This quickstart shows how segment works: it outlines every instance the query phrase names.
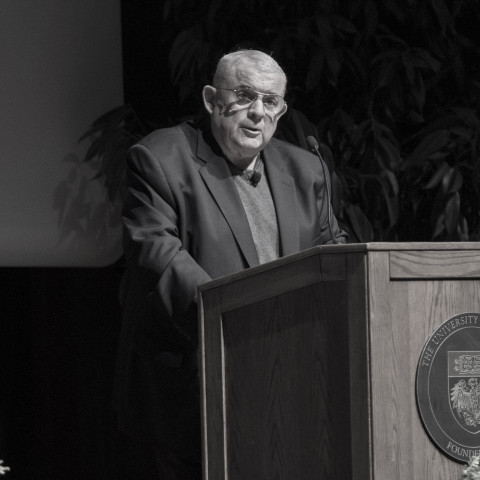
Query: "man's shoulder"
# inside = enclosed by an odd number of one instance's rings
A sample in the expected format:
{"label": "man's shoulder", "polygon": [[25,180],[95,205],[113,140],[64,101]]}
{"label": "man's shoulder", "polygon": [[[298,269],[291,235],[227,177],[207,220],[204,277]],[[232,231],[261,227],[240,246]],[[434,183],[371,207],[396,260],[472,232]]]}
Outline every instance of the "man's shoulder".
{"label": "man's shoulder", "polygon": [[267,150],[265,148],[265,158],[269,161],[276,164],[279,168],[299,182],[307,182],[313,179],[323,179],[325,175],[321,162],[317,156],[306,148],[276,138],[272,138]]}
{"label": "man's shoulder", "polygon": [[302,153],[306,152],[308,154],[309,152],[303,148],[299,146],[281,139],[279,138],[273,137],[270,141],[270,145],[271,145],[278,149],[288,151],[292,151],[296,153]]}
{"label": "man's shoulder", "polygon": [[128,165],[137,168],[147,169],[151,168],[156,169],[160,166],[165,175],[179,175],[188,171],[198,169],[203,164],[199,157],[198,153],[200,138],[202,133],[195,123],[184,122],[174,126],[155,130],[139,141],[130,148],[127,157]]}
{"label": "man's shoulder", "polygon": [[198,130],[192,122],[183,122],[174,126],[155,130],[150,133],[137,142],[135,146],[142,146],[153,151],[160,149],[168,149],[174,145],[178,146],[184,144],[190,144],[196,140],[198,134]]}
{"label": "man's shoulder", "polygon": [[283,140],[276,138],[272,138],[268,146],[269,150],[276,153],[280,159],[288,163],[291,162],[296,162],[300,159],[305,162],[313,164],[319,161],[316,156],[305,148],[299,146]]}

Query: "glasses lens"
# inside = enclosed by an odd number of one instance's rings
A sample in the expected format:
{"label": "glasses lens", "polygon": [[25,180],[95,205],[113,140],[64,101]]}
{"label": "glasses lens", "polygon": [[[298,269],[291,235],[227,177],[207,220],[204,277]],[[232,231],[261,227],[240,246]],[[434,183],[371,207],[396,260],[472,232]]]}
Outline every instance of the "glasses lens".
{"label": "glasses lens", "polygon": [[256,91],[245,89],[237,89],[235,91],[239,105],[248,105],[254,101],[256,100],[257,96],[255,92]]}
{"label": "glasses lens", "polygon": [[264,95],[262,100],[265,107],[269,110],[273,112],[276,112],[281,109],[281,105],[283,101],[283,99],[282,98],[275,95]]}
{"label": "glasses lens", "polygon": [[238,104],[244,106],[250,105],[252,103],[260,96],[265,109],[273,113],[277,113],[283,108],[284,102],[283,98],[275,94],[264,94],[258,93],[252,89],[243,88],[234,90],[236,94]]}

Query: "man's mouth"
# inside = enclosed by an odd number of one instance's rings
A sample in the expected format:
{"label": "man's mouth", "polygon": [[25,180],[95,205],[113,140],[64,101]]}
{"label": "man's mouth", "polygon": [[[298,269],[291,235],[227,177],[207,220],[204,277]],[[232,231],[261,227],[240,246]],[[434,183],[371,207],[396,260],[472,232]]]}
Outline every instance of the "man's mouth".
{"label": "man's mouth", "polygon": [[243,126],[242,129],[247,136],[252,137],[252,138],[257,136],[260,135],[261,131],[260,129],[253,127]]}

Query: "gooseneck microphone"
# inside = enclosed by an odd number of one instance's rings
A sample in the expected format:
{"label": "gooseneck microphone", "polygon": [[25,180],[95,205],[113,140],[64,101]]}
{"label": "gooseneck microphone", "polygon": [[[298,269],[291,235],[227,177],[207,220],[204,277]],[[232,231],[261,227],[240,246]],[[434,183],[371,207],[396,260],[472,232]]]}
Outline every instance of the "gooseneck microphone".
{"label": "gooseneck microphone", "polygon": [[327,220],[329,232],[333,245],[339,243],[332,233],[332,228],[331,205],[331,197],[329,176],[327,174],[327,170],[322,156],[319,149],[319,145],[316,139],[312,136],[308,136],[306,139],[307,144],[312,151],[318,156],[322,169],[325,180],[326,192],[327,207],[328,215]]}

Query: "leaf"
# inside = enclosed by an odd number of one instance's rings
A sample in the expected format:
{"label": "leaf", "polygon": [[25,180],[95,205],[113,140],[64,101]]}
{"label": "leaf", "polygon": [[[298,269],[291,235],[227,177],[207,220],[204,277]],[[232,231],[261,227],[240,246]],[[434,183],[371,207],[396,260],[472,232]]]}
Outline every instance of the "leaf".
{"label": "leaf", "polygon": [[99,127],[103,128],[107,125],[117,125],[121,123],[128,114],[130,110],[127,106],[123,105],[115,108],[107,112],[99,117],[93,122],[92,127]]}
{"label": "leaf", "polygon": [[452,109],[458,117],[468,126],[478,132],[480,131],[480,120],[476,113],[474,109],[468,108],[461,108],[457,107]]}
{"label": "leaf", "polygon": [[84,162],[88,162],[94,158],[99,155],[100,150],[99,146],[100,146],[103,139],[100,137],[93,140],[88,148],[84,158]]}
{"label": "leaf", "polygon": [[405,18],[404,12],[403,12],[402,8],[399,7],[395,0],[383,0],[385,6],[388,11],[393,14],[398,21],[403,22]]}
{"label": "leaf", "polygon": [[346,190],[351,191],[356,191],[355,199],[359,200],[361,203],[366,204],[368,203],[365,193],[364,182],[364,178],[360,171],[356,169],[351,167],[347,167],[344,174],[345,176]]}
{"label": "leaf", "polygon": [[169,63],[172,80],[174,84],[180,83],[184,77],[191,78],[195,73],[193,68],[195,52],[192,46],[195,40],[194,29],[189,29],[180,33],[175,40],[169,55]]}
{"label": "leaf", "polygon": [[407,78],[409,83],[413,86],[415,82],[415,70],[414,66],[411,61],[410,57],[402,54],[401,56],[402,62],[404,66]]}
{"label": "leaf", "polygon": [[389,182],[394,196],[398,198],[399,192],[399,186],[398,181],[396,176],[392,171],[388,169],[384,169],[381,173],[381,175],[387,178]]}
{"label": "leaf", "polygon": [[353,34],[358,32],[358,30],[353,22],[352,22],[347,18],[342,16],[336,15],[335,14],[333,18],[334,20],[334,24],[337,29],[344,31],[344,32]]}
{"label": "leaf", "polygon": [[443,0],[431,0],[431,4],[439,22],[441,29],[442,33],[445,34],[447,27],[452,27],[453,21],[450,14],[448,8]]}
{"label": "leaf", "polygon": [[328,47],[331,47],[331,40],[333,31],[332,30],[331,25],[327,18],[323,15],[317,15],[314,17],[314,21],[317,26],[317,30],[323,41]]}
{"label": "leaf", "polygon": [[[308,120],[304,114],[295,108],[290,108],[287,113],[288,117],[288,124],[285,125],[285,129],[288,133],[288,141],[298,145],[303,148],[309,150],[306,139],[309,135],[313,135],[318,141],[318,132],[314,124]],[[295,135],[292,135],[293,131]]]}
{"label": "leaf", "polygon": [[375,2],[372,0],[368,0],[365,5],[364,13],[365,21],[365,31],[368,36],[372,36],[377,29],[378,19],[378,11]]}
{"label": "leaf", "polygon": [[164,0],[163,5],[164,3],[164,7],[163,16],[164,20],[166,20],[170,17],[171,13],[173,10],[173,8],[175,0]]}
{"label": "leaf", "polygon": [[335,216],[338,216],[340,209],[342,201],[343,196],[343,192],[342,183],[337,174],[335,170],[331,170],[331,200],[332,206]]}
{"label": "leaf", "polygon": [[448,164],[446,162],[442,162],[438,167],[431,178],[427,184],[424,188],[427,189],[432,189],[439,185],[445,176],[447,172],[450,168]]}
{"label": "leaf", "polygon": [[392,196],[390,191],[389,184],[388,180],[381,176],[377,176],[376,179],[379,183],[381,187],[382,194],[382,203],[386,206],[388,215],[389,223],[389,228],[392,228],[396,223],[398,219],[398,204],[396,196]]}
{"label": "leaf", "polygon": [[359,242],[371,242],[374,238],[372,225],[371,224],[367,217],[363,212],[358,205],[353,204],[349,204],[346,209],[348,214],[349,219],[353,230]]}
{"label": "leaf", "polygon": [[451,136],[456,138],[465,142],[469,142],[471,139],[473,133],[471,129],[471,128],[460,126],[456,127],[453,127],[450,131]]}
{"label": "leaf", "polygon": [[460,242],[461,241],[468,241],[469,237],[469,232],[468,223],[466,219],[466,218],[461,215],[460,216],[457,229]]}
{"label": "leaf", "polygon": [[222,4],[223,2],[220,0],[210,0],[210,4],[208,9],[207,22],[209,29],[215,28],[215,20],[217,16],[219,11],[221,10]]}
{"label": "leaf", "polygon": [[355,77],[355,81],[364,84],[367,80],[367,72],[365,66],[363,62],[355,53],[350,50],[345,50],[344,52],[345,62],[349,67],[352,73]]}
{"label": "leaf", "polygon": [[[390,169],[397,170],[400,164],[401,160],[401,153],[398,144],[394,143],[388,139],[384,138],[381,144],[382,147],[385,151],[387,155],[388,159],[388,165]],[[386,172],[390,173],[390,170],[386,169]]]}
{"label": "leaf", "polygon": [[459,192],[462,186],[463,182],[463,177],[460,171],[456,168],[451,168],[448,175],[445,176],[443,186],[445,194],[449,194]]}
{"label": "leaf", "polygon": [[431,155],[438,152],[447,146],[449,142],[448,130],[442,129],[432,133],[423,138],[420,143],[413,151],[401,167],[402,171],[420,164],[429,159]]}
{"label": "leaf", "polygon": [[423,49],[419,48],[412,48],[410,54],[410,58],[412,63],[416,66],[420,68],[424,67],[429,69],[436,73],[440,72],[441,64],[438,60],[434,59],[432,55],[427,51]]}
{"label": "leaf", "polygon": [[433,241],[437,238],[442,234],[445,229],[445,214],[442,213],[437,219],[435,225],[434,231],[432,237]]}
{"label": "leaf", "polygon": [[420,124],[424,123],[424,117],[418,112],[414,110],[412,110],[408,113],[407,117],[412,123],[414,126]]}
{"label": "leaf", "polygon": [[320,52],[312,56],[308,70],[305,82],[305,87],[308,92],[319,86],[322,77],[322,73],[324,61],[324,53]]}
{"label": "leaf", "polygon": [[386,50],[383,50],[372,58],[371,62],[372,66],[376,66],[381,64],[385,62],[384,61],[388,60],[388,62],[387,63],[391,61],[396,59],[398,56],[398,50],[396,49],[390,49]]}
{"label": "leaf", "polygon": [[378,89],[389,86],[395,77],[396,73],[395,65],[396,67],[396,60],[386,62],[382,64],[379,72],[378,77],[376,88]]}
{"label": "leaf", "polygon": [[417,73],[415,77],[415,81],[413,90],[413,94],[416,101],[416,106],[418,111],[422,111],[425,103],[426,93],[425,84],[424,86],[423,78],[421,74]]}
{"label": "leaf", "polygon": [[455,192],[449,199],[445,208],[445,220],[446,228],[448,233],[449,239],[452,239],[457,229],[458,222],[460,210],[460,196],[458,192]]}
{"label": "leaf", "polygon": [[342,51],[339,49],[327,49],[325,52],[325,59],[331,73],[331,75],[328,75],[329,81],[333,86],[337,86],[339,73],[343,59]]}
{"label": "leaf", "polygon": [[130,122],[129,129],[134,129],[140,123],[133,110],[129,105],[122,105],[111,110],[102,115],[95,120],[90,128],[80,137],[78,141],[81,142],[86,139],[91,137],[95,134],[103,135],[108,131],[119,129],[124,127],[124,125]]}

